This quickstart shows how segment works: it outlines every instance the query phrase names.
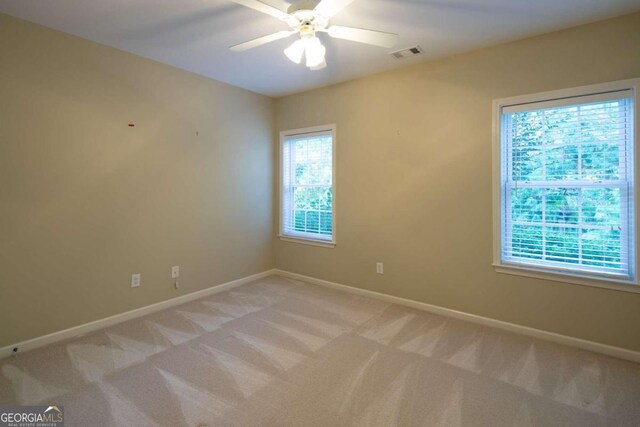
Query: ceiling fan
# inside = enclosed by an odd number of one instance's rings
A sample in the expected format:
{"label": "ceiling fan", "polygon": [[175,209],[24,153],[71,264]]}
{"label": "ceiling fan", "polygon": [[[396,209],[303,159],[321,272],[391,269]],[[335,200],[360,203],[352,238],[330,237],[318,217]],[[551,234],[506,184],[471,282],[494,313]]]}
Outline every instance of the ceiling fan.
{"label": "ceiling fan", "polygon": [[289,59],[295,63],[300,64],[304,55],[306,59],[306,66],[313,70],[318,70],[326,67],[325,55],[327,51],[315,33],[323,32],[334,38],[348,40],[388,48],[394,47],[399,37],[397,34],[335,25],[329,26],[329,20],[355,0],[301,0],[291,5],[286,13],[276,8],[257,0],[230,0],[236,3],[280,19],[290,26],[290,30],[281,31],[232,46],[230,50],[240,52],[296,34],[300,34],[300,38],[283,51]]}

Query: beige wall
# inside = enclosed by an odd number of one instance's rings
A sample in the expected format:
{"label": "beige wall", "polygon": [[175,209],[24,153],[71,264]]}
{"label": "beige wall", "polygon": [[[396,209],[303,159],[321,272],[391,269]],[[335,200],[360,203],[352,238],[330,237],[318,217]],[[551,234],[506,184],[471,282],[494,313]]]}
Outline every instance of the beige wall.
{"label": "beige wall", "polygon": [[[277,100],[271,99],[0,14],[0,307],[0,346],[6,345],[140,307],[277,266],[295,272],[529,326],[640,351],[640,295],[497,274],[491,268],[491,100],[497,98],[640,76],[640,13],[624,17],[415,66]],[[277,157],[271,140],[276,131],[329,123],[338,124],[338,246],[330,249],[277,241],[273,252],[273,158]],[[168,268],[181,265],[181,289],[173,290]],[[141,288],[129,288],[130,274],[143,273]],[[375,275],[375,261],[385,262],[385,275]]]}
{"label": "beige wall", "polygon": [[[330,249],[278,241],[276,245],[276,263],[279,268],[384,293],[607,344],[640,350],[640,294],[496,274],[492,268],[492,206],[491,101],[498,98],[616,80],[640,77],[640,14],[636,14],[431,62],[277,100],[277,131],[331,123],[337,123],[337,247]],[[384,261],[385,275],[375,275],[375,261]]]}
{"label": "beige wall", "polygon": [[[0,346],[67,328],[273,268],[272,189],[273,100],[219,83],[145,59],[2,15],[0,17]],[[174,290],[170,277],[170,266],[181,265],[181,289]],[[130,274],[142,272],[142,287],[130,289]],[[135,121],[135,128],[127,128],[128,121]]]}

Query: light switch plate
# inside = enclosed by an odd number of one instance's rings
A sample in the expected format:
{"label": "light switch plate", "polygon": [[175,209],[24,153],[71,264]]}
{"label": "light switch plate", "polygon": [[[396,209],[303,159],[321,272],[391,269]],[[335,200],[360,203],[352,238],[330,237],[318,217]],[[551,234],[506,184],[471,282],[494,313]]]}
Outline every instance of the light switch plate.
{"label": "light switch plate", "polygon": [[131,287],[139,287],[141,284],[141,274],[139,273],[135,274],[134,273],[131,277]]}

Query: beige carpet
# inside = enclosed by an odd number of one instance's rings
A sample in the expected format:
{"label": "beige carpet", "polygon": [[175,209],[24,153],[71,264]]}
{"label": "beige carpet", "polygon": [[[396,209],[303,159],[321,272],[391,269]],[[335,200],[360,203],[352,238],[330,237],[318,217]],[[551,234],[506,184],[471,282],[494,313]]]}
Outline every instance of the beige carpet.
{"label": "beige carpet", "polygon": [[640,426],[640,365],[467,323],[275,276],[69,341],[0,361],[0,404],[64,404],[67,426],[418,426]]}

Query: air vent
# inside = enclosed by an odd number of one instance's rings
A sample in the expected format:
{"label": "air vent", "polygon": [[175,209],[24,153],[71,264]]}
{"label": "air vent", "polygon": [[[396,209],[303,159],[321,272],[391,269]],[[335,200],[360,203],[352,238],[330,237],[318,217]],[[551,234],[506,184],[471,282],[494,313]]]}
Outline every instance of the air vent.
{"label": "air vent", "polygon": [[397,59],[401,59],[418,55],[422,54],[424,52],[422,48],[420,46],[416,45],[416,46],[411,47],[393,52],[389,55],[391,55]]}

